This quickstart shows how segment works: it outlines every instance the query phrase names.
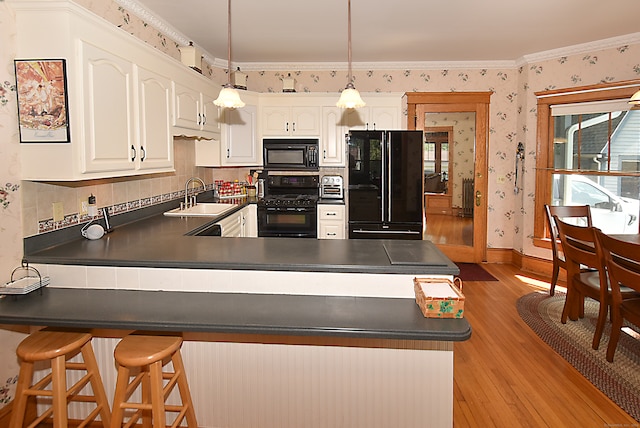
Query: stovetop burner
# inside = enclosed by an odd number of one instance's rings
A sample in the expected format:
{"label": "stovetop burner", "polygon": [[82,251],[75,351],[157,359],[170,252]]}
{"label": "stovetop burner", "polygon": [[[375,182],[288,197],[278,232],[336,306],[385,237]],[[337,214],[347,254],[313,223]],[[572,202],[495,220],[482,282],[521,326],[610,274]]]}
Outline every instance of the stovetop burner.
{"label": "stovetop burner", "polygon": [[316,206],[318,199],[318,195],[298,195],[279,195],[269,196],[259,201],[259,205],[270,206]]}

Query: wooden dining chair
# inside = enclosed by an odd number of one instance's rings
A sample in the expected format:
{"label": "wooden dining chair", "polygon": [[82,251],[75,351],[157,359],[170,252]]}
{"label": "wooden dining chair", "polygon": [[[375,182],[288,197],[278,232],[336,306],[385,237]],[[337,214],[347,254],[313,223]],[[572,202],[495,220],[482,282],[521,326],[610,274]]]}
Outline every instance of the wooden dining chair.
{"label": "wooden dining chair", "polygon": [[[619,341],[624,319],[640,327],[640,244],[619,240],[597,230],[597,238],[606,267],[611,289],[611,311],[612,327],[606,357],[609,362],[613,362],[614,355]],[[624,293],[627,297],[623,298]]]}
{"label": "wooden dining chair", "polygon": [[550,295],[554,296],[555,288],[559,275],[560,267],[566,271],[566,264],[564,254],[560,248],[558,231],[553,216],[556,216],[562,220],[567,219],[573,219],[578,222],[584,223],[585,226],[592,226],[591,214],[589,205],[571,206],[555,206],[545,205],[545,210],[552,248],[553,266],[552,278],[550,286]]}
{"label": "wooden dining chair", "polygon": [[[563,325],[568,319],[575,320],[584,317],[584,298],[589,297],[600,302],[598,317],[592,345],[592,349],[598,349],[608,312],[610,301],[610,294],[608,290],[607,277],[599,249],[596,243],[596,228],[587,226],[583,227],[565,223],[554,215],[565,257],[567,273],[567,294],[561,318]],[[591,269],[586,271],[580,268],[585,267]]]}

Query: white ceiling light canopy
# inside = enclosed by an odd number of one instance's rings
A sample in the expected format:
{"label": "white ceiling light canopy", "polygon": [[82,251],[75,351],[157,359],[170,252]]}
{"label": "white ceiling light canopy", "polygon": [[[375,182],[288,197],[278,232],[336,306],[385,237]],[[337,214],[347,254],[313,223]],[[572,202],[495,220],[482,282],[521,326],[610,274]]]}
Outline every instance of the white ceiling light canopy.
{"label": "white ceiling light canopy", "polygon": [[342,92],[340,98],[336,104],[337,107],[351,109],[363,107],[367,104],[362,99],[359,93],[354,87],[352,73],[352,60],[351,37],[351,0],[348,0],[348,82],[345,88]]}
{"label": "white ceiling light canopy", "polygon": [[241,100],[238,92],[231,83],[231,9],[231,0],[228,0],[228,63],[227,72],[228,80],[221,90],[218,97],[213,103],[217,106],[234,109],[244,107],[245,103]]}

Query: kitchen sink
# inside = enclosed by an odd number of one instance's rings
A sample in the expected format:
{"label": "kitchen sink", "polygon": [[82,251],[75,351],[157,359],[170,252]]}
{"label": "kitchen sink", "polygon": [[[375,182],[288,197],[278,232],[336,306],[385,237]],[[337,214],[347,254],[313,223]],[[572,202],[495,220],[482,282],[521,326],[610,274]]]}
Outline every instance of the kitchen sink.
{"label": "kitchen sink", "polygon": [[177,208],[163,213],[166,216],[171,216],[182,217],[186,216],[203,217],[214,217],[222,215],[237,207],[239,204],[231,203],[200,203],[196,205],[185,209]]}

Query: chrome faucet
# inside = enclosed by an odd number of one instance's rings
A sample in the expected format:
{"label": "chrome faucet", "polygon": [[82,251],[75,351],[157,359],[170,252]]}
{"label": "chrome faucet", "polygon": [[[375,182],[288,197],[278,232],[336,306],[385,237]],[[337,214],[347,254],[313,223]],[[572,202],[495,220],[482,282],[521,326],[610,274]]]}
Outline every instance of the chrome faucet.
{"label": "chrome faucet", "polygon": [[198,177],[191,177],[186,181],[185,186],[185,198],[183,203],[182,210],[196,205],[196,201],[197,193],[190,198],[188,192],[189,184],[195,181],[199,181],[201,184],[204,190],[206,190],[206,186],[203,180]]}

